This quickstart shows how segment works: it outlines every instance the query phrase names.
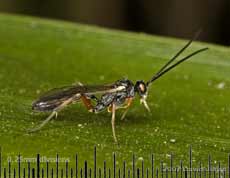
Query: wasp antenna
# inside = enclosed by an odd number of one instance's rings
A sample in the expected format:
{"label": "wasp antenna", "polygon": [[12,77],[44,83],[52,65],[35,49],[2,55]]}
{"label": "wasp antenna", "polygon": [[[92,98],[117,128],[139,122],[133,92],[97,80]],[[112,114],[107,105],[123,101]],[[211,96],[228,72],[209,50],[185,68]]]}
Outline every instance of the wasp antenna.
{"label": "wasp antenna", "polygon": [[163,75],[169,71],[174,68],[181,63],[187,60],[193,56],[204,51],[208,50],[210,48],[203,48],[201,49],[200,49],[194,52],[183,58],[171,66],[167,68],[167,69],[160,73],[156,76],[150,81],[152,82],[159,78]]}
{"label": "wasp antenna", "polygon": [[181,53],[187,49],[194,40],[196,40],[202,31],[202,29],[198,30],[190,41],[182,48],[165,64],[152,78],[151,80],[146,83],[147,85],[147,86],[154,81],[156,77],[158,78],[157,76],[162,72],[163,72],[165,68],[175,60]]}

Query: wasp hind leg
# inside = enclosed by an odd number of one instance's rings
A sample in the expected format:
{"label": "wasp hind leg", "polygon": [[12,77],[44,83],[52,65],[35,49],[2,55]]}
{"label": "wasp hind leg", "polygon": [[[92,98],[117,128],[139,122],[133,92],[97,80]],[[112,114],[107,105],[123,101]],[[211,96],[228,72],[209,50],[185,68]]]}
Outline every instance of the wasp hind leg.
{"label": "wasp hind leg", "polygon": [[28,130],[30,132],[35,132],[39,130],[44,126],[45,126],[55,115],[56,119],[58,114],[57,111],[53,111],[46,119],[46,120],[43,121],[38,127]]}
{"label": "wasp hind leg", "polygon": [[39,130],[43,127],[44,127],[55,115],[57,119],[58,112],[62,110],[64,108],[69,104],[73,102],[74,100],[80,96],[80,94],[76,94],[74,97],[70,98],[64,102],[59,106],[53,110],[53,112],[45,119],[47,120],[45,120],[37,127],[29,130],[29,132],[35,132]]}

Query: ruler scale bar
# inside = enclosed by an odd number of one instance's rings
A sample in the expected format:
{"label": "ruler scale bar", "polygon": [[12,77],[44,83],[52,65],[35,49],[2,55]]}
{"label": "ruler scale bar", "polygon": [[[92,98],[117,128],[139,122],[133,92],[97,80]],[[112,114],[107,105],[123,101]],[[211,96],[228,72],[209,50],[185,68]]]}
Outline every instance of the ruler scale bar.
{"label": "ruler scale bar", "polygon": [[151,170],[152,178],[154,178],[154,157],[152,153],[151,158]]}
{"label": "ruler scale bar", "polygon": [[59,174],[59,155],[57,153],[56,158],[56,178],[58,178]]}
{"label": "ruler scale bar", "polygon": [[[219,161],[212,162],[212,158],[210,154],[208,155],[206,164],[203,164],[200,160],[197,167],[196,167],[192,157],[192,150],[190,146],[188,157],[185,162],[176,160],[174,155],[171,153],[169,158],[163,161],[156,158],[155,159],[152,153],[146,162],[142,157],[138,157],[133,153],[129,162],[124,161],[120,162],[119,155],[114,152],[111,161],[108,165],[104,159],[102,162],[97,161],[96,146],[94,149],[94,157],[92,163],[94,163],[91,168],[91,162],[87,160],[84,160],[82,166],[79,162],[77,153],[75,156],[75,162],[68,160],[63,160],[58,154],[53,158],[54,162],[43,159],[42,155],[38,154],[34,157],[34,162],[27,161],[26,162],[22,154],[18,154],[15,160],[8,156],[6,162],[4,162],[2,152],[0,152],[1,172],[1,178],[12,178],[10,177],[19,178],[50,178],[88,178],[127,178],[180,178],[229,178],[230,153],[227,157],[227,163],[225,164]],[[63,164],[60,163],[62,159]]]}
{"label": "ruler scale bar", "polygon": [[192,178],[192,148],[190,145],[189,154],[189,177]]}

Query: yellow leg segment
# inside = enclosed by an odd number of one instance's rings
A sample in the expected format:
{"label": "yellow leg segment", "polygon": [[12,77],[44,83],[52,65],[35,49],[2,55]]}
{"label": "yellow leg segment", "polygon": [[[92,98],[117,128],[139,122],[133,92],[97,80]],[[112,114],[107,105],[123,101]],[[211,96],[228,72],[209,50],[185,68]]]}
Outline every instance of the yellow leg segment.
{"label": "yellow leg segment", "polygon": [[111,122],[112,126],[112,131],[114,140],[117,144],[117,140],[115,130],[115,117],[116,107],[114,103],[112,105],[112,118]]}

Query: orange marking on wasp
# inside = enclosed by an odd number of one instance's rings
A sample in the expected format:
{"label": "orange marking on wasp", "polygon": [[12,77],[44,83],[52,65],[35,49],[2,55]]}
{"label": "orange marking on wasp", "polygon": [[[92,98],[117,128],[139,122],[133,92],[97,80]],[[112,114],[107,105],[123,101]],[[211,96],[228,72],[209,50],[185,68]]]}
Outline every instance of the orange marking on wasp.
{"label": "orange marking on wasp", "polygon": [[81,99],[83,103],[87,109],[88,111],[92,112],[93,111],[93,107],[91,103],[91,100],[86,98],[87,97],[83,95],[82,94]]}

